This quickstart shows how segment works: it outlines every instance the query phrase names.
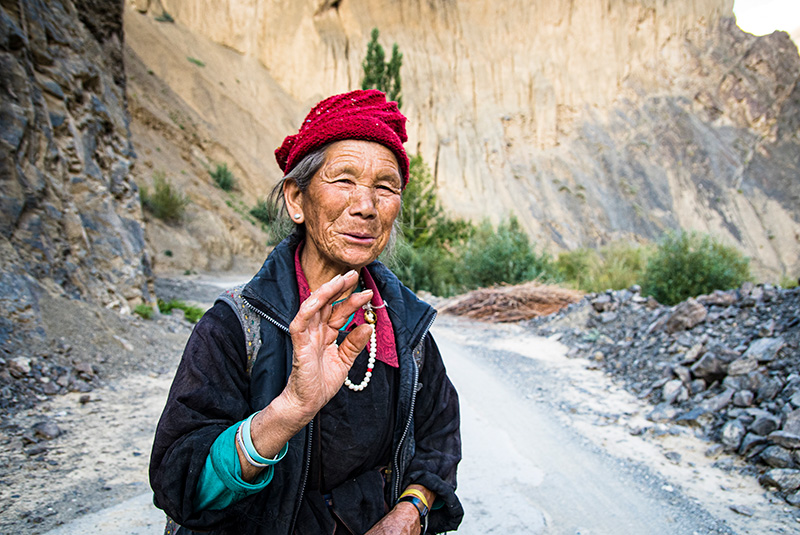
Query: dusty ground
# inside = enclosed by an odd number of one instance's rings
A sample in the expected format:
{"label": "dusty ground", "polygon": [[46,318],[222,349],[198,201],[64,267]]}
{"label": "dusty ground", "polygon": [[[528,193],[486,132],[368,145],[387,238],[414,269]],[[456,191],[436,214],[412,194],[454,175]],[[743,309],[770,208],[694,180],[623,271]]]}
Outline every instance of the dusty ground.
{"label": "dusty ground", "polygon": [[[707,458],[704,453],[710,445],[687,432],[677,434],[644,420],[648,407],[617,386],[587,361],[564,358],[566,348],[555,340],[537,338],[518,325],[487,325],[442,315],[433,329],[442,346],[451,347],[451,374],[456,385],[463,384],[465,459],[461,469],[462,498],[469,514],[460,533],[616,533],[603,525],[632,525],[654,515],[665,523],[658,533],[798,533],[800,515],[760,487],[754,478],[739,474],[735,458]],[[0,533],[44,533],[57,528],[58,535],[99,531],[111,524],[117,533],[161,533],[160,515],[149,503],[147,465],[153,432],[182,348],[192,326],[165,316],[156,321],[99,319],[81,306],[59,301],[58,315],[48,320],[52,333],[71,334],[86,354],[104,354],[102,385],[82,400],[80,392],[52,397],[3,421],[0,442]],[[195,278],[158,282],[162,294],[205,305],[224,287],[240,279]],[[56,423],[64,433],[50,440],[40,440],[45,452],[27,456],[25,440],[33,425],[46,419]],[[506,461],[488,470],[485,463],[474,460],[496,452]],[[620,533],[656,533],[648,528]],[[481,389],[493,384],[491,394]],[[477,378],[477,386],[466,385]]]}

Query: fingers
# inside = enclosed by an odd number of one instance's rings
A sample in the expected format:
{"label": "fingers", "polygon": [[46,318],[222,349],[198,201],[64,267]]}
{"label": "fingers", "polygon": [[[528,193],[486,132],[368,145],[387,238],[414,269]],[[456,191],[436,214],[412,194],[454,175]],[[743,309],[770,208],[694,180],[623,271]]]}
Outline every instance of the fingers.
{"label": "fingers", "polygon": [[333,311],[328,323],[332,327],[338,329],[345,325],[352,314],[372,299],[373,294],[373,290],[366,290],[361,292],[352,294],[344,302],[340,303],[333,307]]}
{"label": "fingers", "polygon": [[370,338],[372,331],[372,326],[363,323],[348,334],[339,346],[339,354],[342,359],[347,365],[349,370],[359,353],[363,350]]}
{"label": "fingers", "polygon": [[290,333],[294,334],[303,331],[307,329],[313,317],[318,313],[322,312],[322,320],[327,321],[330,315],[330,311],[329,306],[347,292],[355,288],[358,280],[358,275],[356,271],[352,270],[345,274],[336,276],[313,292],[310,297],[302,303],[296,316],[290,326]]}

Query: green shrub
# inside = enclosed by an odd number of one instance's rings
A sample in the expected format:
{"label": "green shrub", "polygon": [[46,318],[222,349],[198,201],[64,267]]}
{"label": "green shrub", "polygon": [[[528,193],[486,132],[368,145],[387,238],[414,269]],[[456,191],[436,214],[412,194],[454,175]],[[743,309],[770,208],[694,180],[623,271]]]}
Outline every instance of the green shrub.
{"label": "green shrub", "polygon": [[468,288],[485,287],[500,283],[516,284],[535,279],[552,280],[557,273],[551,257],[546,253],[537,254],[528,236],[520,226],[518,220],[513,216],[506,222],[502,222],[495,231],[487,220],[482,222],[465,244],[461,260],[463,279]]}
{"label": "green shrub", "polygon": [[139,304],[134,308],[133,312],[138,315],[145,320],[149,320],[153,318],[154,312],[151,306],[144,304]]}
{"label": "green shrub", "polygon": [[748,260],[735,248],[724,245],[708,235],[683,231],[679,233],[669,233],[663,238],[654,254],[649,259],[641,284],[645,295],[652,295],[657,301],[669,305],[674,305],[690,297],[710,293],[717,289],[724,290],[737,287],[751,278]]}
{"label": "green shrub", "polygon": [[225,191],[232,191],[236,185],[236,180],[231,170],[229,170],[226,163],[216,164],[215,169],[210,171],[210,175],[218,187]]}
{"label": "green shrub", "polygon": [[402,95],[400,70],[402,66],[402,55],[397,44],[393,44],[391,60],[385,62],[385,52],[378,40],[380,34],[378,28],[373,28],[370,41],[367,45],[367,50],[365,58],[362,63],[362,67],[364,75],[361,82],[361,89],[377,89],[386,93],[388,100],[397,102],[398,108],[402,108]]}
{"label": "green shrub", "polygon": [[281,205],[268,198],[259,200],[256,205],[248,213],[261,223],[268,236],[268,245],[274,245],[278,243],[292,231],[294,225],[290,219],[282,214]]}
{"label": "green shrub", "polygon": [[155,17],[155,20],[158,22],[174,23],[174,19],[173,18],[167,11],[163,11],[161,15]]}
{"label": "green shrub", "polygon": [[783,274],[780,279],[779,284],[782,288],[787,289],[792,289],[798,287],[800,284],[800,278],[796,277],[791,277],[787,274]]}
{"label": "green shrub", "polygon": [[646,267],[647,260],[651,252],[650,248],[621,242],[616,242],[597,249],[582,248],[559,254],[556,264],[559,278],[567,284],[581,290],[588,292],[601,292],[607,289],[617,289],[628,288],[641,279]]}
{"label": "green shrub", "polygon": [[189,305],[182,301],[176,300],[165,301],[159,298],[158,301],[158,306],[161,313],[168,314],[174,309],[179,309],[184,311],[184,317],[191,323],[196,323],[203,315],[205,311],[201,308]]}
{"label": "green shrub", "polygon": [[463,291],[464,287],[458,276],[460,268],[459,260],[455,254],[447,248],[429,245],[420,247],[413,247],[403,236],[399,236],[396,242],[394,250],[390,256],[382,259],[404,284],[415,291],[424,290],[438,296],[451,296]]}
{"label": "green shrub", "polygon": [[205,63],[203,61],[193,57],[187,56],[187,60],[192,63],[200,67],[205,67]]}
{"label": "green shrub", "polygon": [[140,198],[143,208],[148,211],[155,217],[171,223],[176,223],[180,221],[184,215],[185,209],[190,200],[179,192],[166,178],[163,172],[156,172],[153,177],[154,181],[153,187],[154,191],[151,195],[147,187],[142,186],[140,190]]}

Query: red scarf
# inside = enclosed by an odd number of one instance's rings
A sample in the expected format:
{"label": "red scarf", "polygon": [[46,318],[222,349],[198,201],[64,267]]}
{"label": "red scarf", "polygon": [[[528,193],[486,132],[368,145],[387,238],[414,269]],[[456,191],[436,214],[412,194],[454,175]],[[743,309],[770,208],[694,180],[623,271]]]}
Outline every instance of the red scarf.
{"label": "red scarf", "polygon": [[[376,338],[377,348],[376,359],[395,368],[399,367],[393,330],[387,311],[373,278],[365,266],[361,271],[361,278],[366,289],[373,290],[371,304],[376,315]],[[296,251],[295,258],[296,277],[299,293],[300,303],[304,302],[311,294],[307,279],[303,271],[300,261],[300,256],[303,245],[301,242]],[[359,308],[347,328],[348,332],[357,326],[365,323],[363,308]]]}

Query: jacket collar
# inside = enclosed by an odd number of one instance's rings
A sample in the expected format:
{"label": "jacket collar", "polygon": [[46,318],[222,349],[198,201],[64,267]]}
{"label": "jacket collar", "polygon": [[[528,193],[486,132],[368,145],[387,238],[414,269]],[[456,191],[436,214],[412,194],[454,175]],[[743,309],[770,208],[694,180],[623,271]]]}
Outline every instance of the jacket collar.
{"label": "jacket collar", "polygon": [[[299,309],[299,296],[294,265],[294,254],[297,244],[290,236],[273,249],[257,274],[245,287],[242,294],[250,303],[266,314],[282,328],[286,330]],[[435,310],[429,305],[422,301],[400,282],[394,274],[380,262],[376,261],[367,266],[384,301],[395,332],[398,350],[415,346],[428,330],[436,314]]]}

